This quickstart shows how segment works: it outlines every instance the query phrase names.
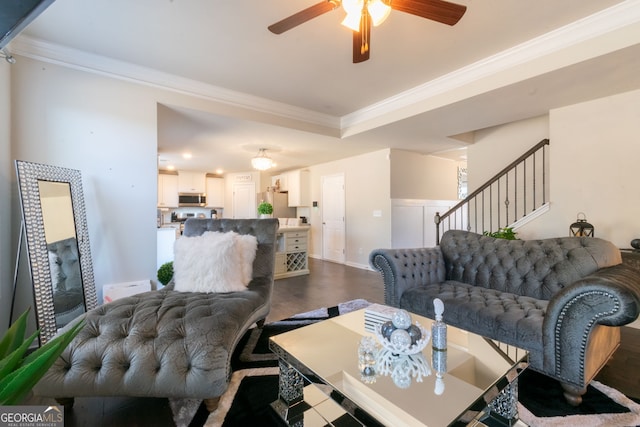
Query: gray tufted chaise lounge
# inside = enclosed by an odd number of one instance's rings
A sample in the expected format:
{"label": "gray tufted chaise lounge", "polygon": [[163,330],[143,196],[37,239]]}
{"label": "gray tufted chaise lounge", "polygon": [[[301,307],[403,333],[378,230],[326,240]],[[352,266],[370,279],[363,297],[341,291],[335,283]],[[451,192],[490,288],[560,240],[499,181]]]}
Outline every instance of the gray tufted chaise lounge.
{"label": "gray tufted chaise lounge", "polygon": [[163,289],[120,299],[87,312],[84,318],[87,324],[33,390],[36,395],[54,397],[67,406],[78,396],[132,396],[204,399],[211,410],[217,398],[226,390],[230,376],[230,358],[239,339],[255,322],[261,327],[270,309],[273,280],[277,219],[234,220],[190,219],[185,223],[184,236],[196,236],[208,231],[234,231],[241,234],[252,234],[257,237],[258,247],[253,267],[253,277],[246,291],[226,293],[195,293],[174,291],[171,284]]}
{"label": "gray tufted chaise lounge", "polygon": [[383,274],[386,304],[433,318],[433,299],[440,298],[445,304],[444,319],[446,323],[530,351],[530,368],[559,380],[564,388],[567,401],[575,406],[580,404],[587,385],[610,358],[620,343],[619,326],[635,321],[640,311],[640,277],[637,271],[621,264],[620,251],[609,242],[595,238],[576,238],[572,237],[537,240],[504,240],[452,229],[443,235],[440,246],[434,248],[374,250],[370,255],[370,264]]}

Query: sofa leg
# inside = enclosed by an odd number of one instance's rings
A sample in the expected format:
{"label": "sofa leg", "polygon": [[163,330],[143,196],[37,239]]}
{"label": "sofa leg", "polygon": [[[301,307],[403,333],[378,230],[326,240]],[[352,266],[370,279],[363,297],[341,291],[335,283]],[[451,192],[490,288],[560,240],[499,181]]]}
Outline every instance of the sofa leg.
{"label": "sofa leg", "polygon": [[217,398],[205,399],[203,400],[208,412],[212,412],[216,410],[218,406],[220,399],[220,397],[215,397]]}
{"label": "sofa leg", "polygon": [[74,404],[74,399],[73,397],[71,398],[55,398],[56,402],[63,407],[65,411],[68,410],[72,409]]}
{"label": "sofa leg", "polygon": [[582,402],[582,396],[587,392],[587,386],[583,387],[578,387],[574,385],[562,382],[561,381],[561,385],[564,391],[563,395],[569,404],[575,407],[579,406]]}

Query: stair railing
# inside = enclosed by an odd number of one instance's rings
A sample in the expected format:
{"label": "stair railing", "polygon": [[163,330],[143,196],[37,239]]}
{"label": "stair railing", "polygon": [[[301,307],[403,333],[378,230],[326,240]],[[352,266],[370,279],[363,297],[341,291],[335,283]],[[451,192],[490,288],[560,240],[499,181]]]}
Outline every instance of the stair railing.
{"label": "stair railing", "polygon": [[548,151],[549,139],[544,139],[534,146],[465,198],[444,214],[436,213],[434,220],[436,225],[436,241],[439,245],[441,235],[447,230],[456,229],[471,231],[478,233],[491,232],[507,227],[546,204],[548,200]]}

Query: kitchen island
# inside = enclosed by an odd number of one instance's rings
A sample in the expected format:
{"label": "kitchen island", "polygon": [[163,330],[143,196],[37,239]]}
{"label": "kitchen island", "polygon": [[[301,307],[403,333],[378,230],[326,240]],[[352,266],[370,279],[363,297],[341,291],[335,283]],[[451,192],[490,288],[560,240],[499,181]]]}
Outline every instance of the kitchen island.
{"label": "kitchen island", "polygon": [[310,226],[306,225],[293,226],[285,225],[281,225],[277,232],[277,237],[275,261],[275,273],[274,278],[277,279],[308,274],[310,273],[308,265],[308,239]]}

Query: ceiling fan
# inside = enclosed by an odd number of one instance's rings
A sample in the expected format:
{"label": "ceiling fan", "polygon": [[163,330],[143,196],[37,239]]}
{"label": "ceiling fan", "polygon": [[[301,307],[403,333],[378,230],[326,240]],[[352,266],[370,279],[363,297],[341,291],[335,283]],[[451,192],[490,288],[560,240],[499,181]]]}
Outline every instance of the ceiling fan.
{"label": "ceiling fan", "polygon": [[466,6],[460,5],[442,0],[324,0],[319,3],[305,9],[269,26],[268,29],[275,34],[280,34],[323,14],[342,6],[347,14],[342,24],[353,30],[353,63],[359,63],[369,59],[370,49],[370,35],[371,25],[377,26],[385,20],[392,9],[453,26],[459,21],[466,11]]}

